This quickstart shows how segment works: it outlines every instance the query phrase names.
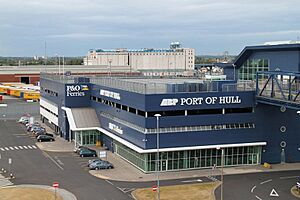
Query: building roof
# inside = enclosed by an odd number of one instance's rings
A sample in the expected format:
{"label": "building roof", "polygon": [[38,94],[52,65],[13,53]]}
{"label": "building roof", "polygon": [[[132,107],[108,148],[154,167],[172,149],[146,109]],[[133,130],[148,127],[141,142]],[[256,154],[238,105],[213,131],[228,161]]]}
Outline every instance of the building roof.
{"label": "building roof", "polygon": [[95,109],[89,107],[81,108],[64,108],[66,107],[62,108],[65,110],[68,118],[71,130],[81,129],[93,127],[100,127],[99,119],[98,118]]}
{"label": "building roof", "polygon": [[300,51],[300,44],[298,43],[294,44],[287,44],[269,45],[250,46],[246,46],[237,57],[234,62],[234,65],[238,68],[240,68],[242,64],[246,61],[253,52],[257,52],[268,51],[268,52],[273,51]]}

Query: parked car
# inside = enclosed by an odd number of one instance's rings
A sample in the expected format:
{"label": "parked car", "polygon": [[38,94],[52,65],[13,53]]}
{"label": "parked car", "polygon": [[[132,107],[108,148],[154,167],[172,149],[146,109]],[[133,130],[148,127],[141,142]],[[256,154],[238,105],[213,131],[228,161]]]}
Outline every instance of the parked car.
{"label": "parked car", "polygon": [[90,164],[97,162],[101,162],[104,161],[98,158],[94,159],[92,159],[88,161],[88,168]]}
{"label": "parked car", "polygon": [[39,132],[46,132],[45,128],[41,127],[34,127],[31,132],[33,132],[35,134]]}
{"label": "parked car", "polygon": [[40,130],[35,132],[34,133],[34,134],[36,138],[40,135],[45,135],[46,131],[45,133],[45,130]]}
{"label": "parked car", "polygon": [[97,157],[97,155],[96,151],[88,148],[82,148],[79,152],[79,156],[82,157]]}
{"label": "parked car", "polygon": [[37,141],[39,142],[50,141],[54,141],[55,140],[54,137],[52,137],[48,135],[40,135],[37,137]]}
{"label": "parked car", "polygon": [[20,123],[25,124],[29,122],[29,117],[26,116],[22,116],[18,121]]}
{"label": "parked car", "polygon": [[29,126],[28,125],[27,131],[33,132],[37,131],[41,129],[45,129],[44,128],[36,125],[32,126],[31,127]]}
{"label": "parked car", "polygon": [[37,132],[35,135],[36,138],[41,135],[47,135],[54,138],[54,135],[50,133],[48,133],[41,131],[42,132]]}
{"label": "parked car", "polygon": [[88,149],[88,147],[83,146],[79,146],[75,148],[74,151],[75,153],[79,154],[80,150],[83,149]]}
{"label": "parked car", "polygon": [[94,170],[105,169],[110,169],[114,168],[112,164],[107,161],[102,161],[100,162],[95,162],[90,164],[89,167],[90,170]]}

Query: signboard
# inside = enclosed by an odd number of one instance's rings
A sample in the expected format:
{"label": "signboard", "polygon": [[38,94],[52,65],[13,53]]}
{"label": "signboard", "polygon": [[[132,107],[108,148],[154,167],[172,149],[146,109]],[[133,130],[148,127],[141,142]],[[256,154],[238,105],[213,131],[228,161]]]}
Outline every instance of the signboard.
{"label": "signboard", "polygon": [[120,94],[115,92],[110,91],[101,89],[100,91],[100,95],[108,97],[119,100],[121,99],[120,96]]}
{"label": "signboard", "polygon": [[59,183],[58,182],[54,182],[52,186],[55,188],[58,188],[59,187]]}
{"label": "signboard", "polygon": [[155,192],[157,191],[157,186],[152,186],[152,191]]}
{"label": "signboard", "polygon": [[180,98],[162,99],[160,106],[174,106],[178,105],[183,106],[205,105],[212,105],[219,104],[217,105],[234,104],[239,104],[242,102],[239,96],[224,96],[218,97],[212,96],[214,97],[200,97],[184,98]]}
{"label": "signboard", "polygon": [[81,97],[85,96],[85,91],[88,91],[89,89],[87,85],[67,85],[66,88],[66,96],[75,97],[75,96],[77,97]]}
{"label": "signboard", "polygon": [[112,123],[109,123],[109,129],[110,129],[120,134],[123,134],[123,130],[118,126]]}
{"label": "signboard", "polygon": [[106,151],[100,151],[99,154],[100,159],[101,158],[105,158],[106,156]]}

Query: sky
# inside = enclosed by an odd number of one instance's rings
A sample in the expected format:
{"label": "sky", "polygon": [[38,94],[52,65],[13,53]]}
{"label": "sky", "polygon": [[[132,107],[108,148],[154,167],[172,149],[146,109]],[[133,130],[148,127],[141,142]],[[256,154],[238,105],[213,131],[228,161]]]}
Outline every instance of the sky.
{"label": "sky", "polygon": [[48,56],[62,55],[67,56],[85,56],[89,49],[102,49],[125,48],[133,49],[150,48],[168,48],[171,41],[179,41],[184,47],[195,48],[197,55],[222,55],[226,50],[232,55],[239,54],[245,46],[262,44],[271,41],[296,40],[300,37],[300,14],[299,0],[0,0],[0,56],[41,56],[45,54],[45,43]]}

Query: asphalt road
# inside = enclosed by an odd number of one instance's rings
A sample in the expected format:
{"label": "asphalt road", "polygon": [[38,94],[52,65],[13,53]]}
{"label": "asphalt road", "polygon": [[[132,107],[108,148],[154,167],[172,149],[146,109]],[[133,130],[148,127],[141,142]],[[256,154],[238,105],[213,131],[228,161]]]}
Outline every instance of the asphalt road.
{"label": "asphalt road", "polygon": [[[87,172],[86,163],[87,159],[83,159],[72,153],[46,153],[35,147],[35,140],[27,134],[22,126],[14,121],[0,121],[0,151],[1,155],[0,166],[13,173],[16,178],[11,181],[15,184],[33,184],[52,185],[53,182],[59,182],[60,187],[68,190],[76,195],[79,200],[124,200],[131,199],[130,194],[122,191],[115,186],[106,181],[94,177]],[[8,165],[8,158],[12,158],[12,164]],[[8,176],[8,172],[4,175]]]}

